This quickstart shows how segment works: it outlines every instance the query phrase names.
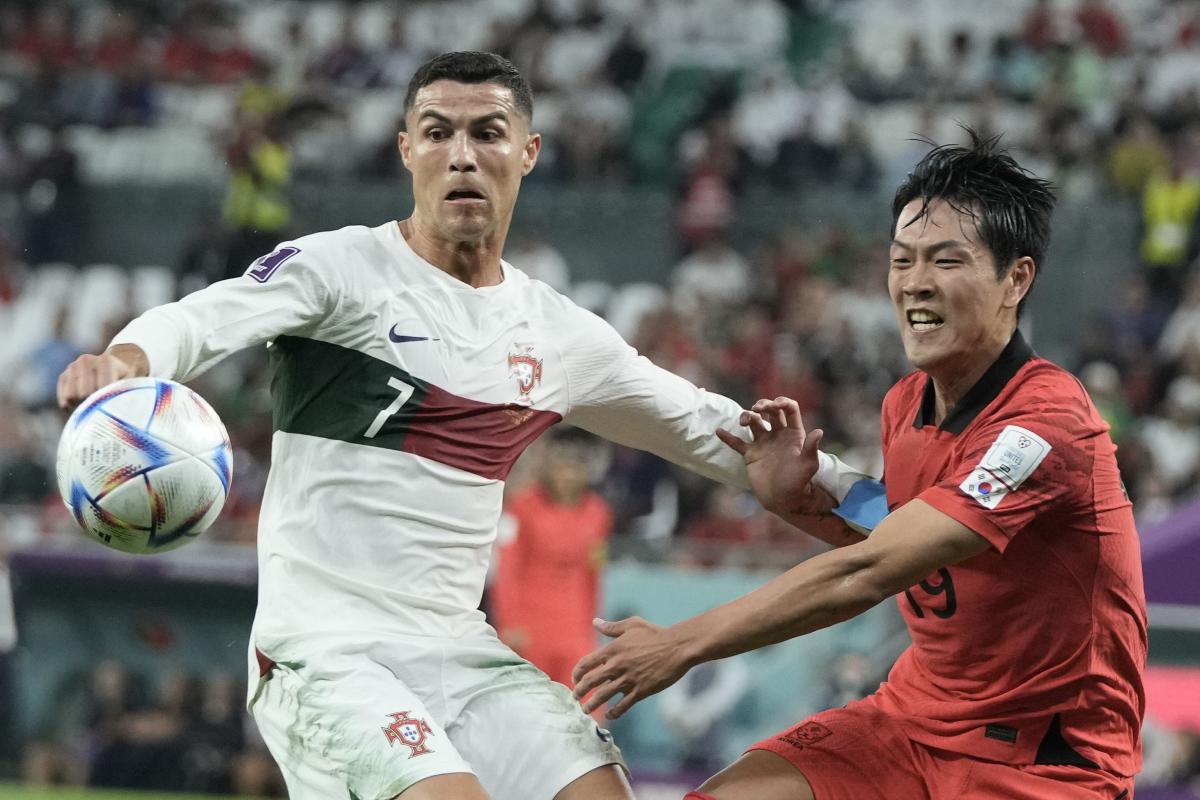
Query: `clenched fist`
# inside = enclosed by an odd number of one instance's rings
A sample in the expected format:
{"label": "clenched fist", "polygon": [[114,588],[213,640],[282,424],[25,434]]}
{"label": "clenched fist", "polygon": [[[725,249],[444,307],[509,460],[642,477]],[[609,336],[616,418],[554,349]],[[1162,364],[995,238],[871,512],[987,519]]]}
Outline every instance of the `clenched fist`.
{"label": "clenched fist", "polygon": [[139,346],[121,343],[98,355],[85,354],[79,357],[69,365],[58,378],[57,389],[57,400],[59,407],[65,410],[71,409],[98,389],[119,380],[148,375],[149,369],[148,358]]}

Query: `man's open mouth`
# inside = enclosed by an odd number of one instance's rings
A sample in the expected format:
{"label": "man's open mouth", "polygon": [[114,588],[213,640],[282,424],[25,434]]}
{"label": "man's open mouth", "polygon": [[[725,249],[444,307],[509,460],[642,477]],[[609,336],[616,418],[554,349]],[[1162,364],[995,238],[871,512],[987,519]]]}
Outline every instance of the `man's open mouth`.
{"label": "man's open mouth", "polygon": [[933,330],[940,327],[944,324],[944,320],[936,314],[927,310],[909,310],[907,313],[907,318],[910,325],[914,331],[921,332]]}
{"label": "man's open mouth", "polygon": [[450,201],[461,200],[483,200],[484,198],[480,192],[468,189],[453,190],[447,195],[446,200]]}

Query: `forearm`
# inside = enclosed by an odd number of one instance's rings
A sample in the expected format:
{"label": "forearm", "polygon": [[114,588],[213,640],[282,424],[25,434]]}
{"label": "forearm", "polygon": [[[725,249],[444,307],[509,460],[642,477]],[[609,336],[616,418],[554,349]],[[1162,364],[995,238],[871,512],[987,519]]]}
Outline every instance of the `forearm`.
{"label": "forearm", "polygon": [[888,594],[872,584],[869,575],[872,559],[857,548],[845,548],[822,554],[804,562],[749,594],[685,621],[672,626],[690,665],[724,658],[770,645],[830,626],[858,615],[885,599]]}
{"label": "forearm", "polygon": [[769,509],[786,522],[812,536],[835,547],[841,547],[863,541],[866,537],[852,528],[832,510],[838,505],[828,493],[811,486],[809,491],[805,493],[804,502],[788,508]]}

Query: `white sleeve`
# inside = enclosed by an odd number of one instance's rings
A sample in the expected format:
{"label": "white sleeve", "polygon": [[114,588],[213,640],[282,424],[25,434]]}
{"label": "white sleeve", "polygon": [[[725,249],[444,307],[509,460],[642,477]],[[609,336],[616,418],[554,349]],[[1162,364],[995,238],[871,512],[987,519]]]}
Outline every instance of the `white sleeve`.
{"label": "white sleeve", "polygon": [[130,343],[139,346],[148,357],[151,376],[186,381],[196,377],[233,352],[264,342],[276,336],[314,328],[335,311],[339,297],[330,284],[330,275],[316,268],[313,257],[293,245],[285,245],[257,262],[242,276],[217,282],[178,301],[151,309],[131,322],[115,336],[111,345]]}
{"label": "white sleeve", "polygon": [[592,314],[579,309],[574,341],[564,348],[563,359],[569,383],[570,405],[564,421],[617,443],[650,452],[716,481],[748,489],[749,482],[743,458],[716,438],[715,431],[720,427],[744,437],[749,434],[738,424],[742,408],[733,400],[704,390],[639,356],[610,325]]}
{"label": "white sleeve", "polygon": [[858,471],[841,461],[837,456],[822,451],[818,453],[819,463],[818,470],[813,479],[814,484],[832,496],[839,505],[843,502],[853,486],[863,480],[876,480],[871,476]]}

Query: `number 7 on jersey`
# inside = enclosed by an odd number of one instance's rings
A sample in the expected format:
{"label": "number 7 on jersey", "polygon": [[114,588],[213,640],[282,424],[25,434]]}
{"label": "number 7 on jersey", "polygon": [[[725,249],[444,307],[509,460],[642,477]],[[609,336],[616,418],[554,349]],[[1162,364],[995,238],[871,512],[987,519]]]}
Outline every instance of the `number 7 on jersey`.
{"label": "number 7 on jersey", "polygon": [[364,438],[374,438],[379,432],[389,417],[397,413],[407,400],[413,395],[415,388],[395,377],[390,377],[387,385],[399,393],[389,405],[378,413],[364,434]]}

